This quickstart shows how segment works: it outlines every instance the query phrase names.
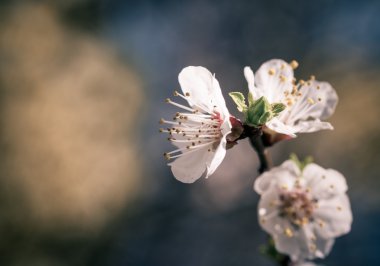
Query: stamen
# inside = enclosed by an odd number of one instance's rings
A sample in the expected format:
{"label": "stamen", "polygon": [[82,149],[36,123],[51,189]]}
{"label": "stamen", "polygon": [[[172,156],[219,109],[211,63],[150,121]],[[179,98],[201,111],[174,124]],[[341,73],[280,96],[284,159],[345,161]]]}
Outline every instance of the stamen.
{"label": "stamen", "polygon": [[299,65],[297,61],[296,60],[292,60],[290,63],[290,66],[294,69],[296,69]]}
{"label": "stamen", "polygon": [[290,238],[293,237],[293,232],[290,228],[286,228],[284,231],[284,234],[288,237]]}
{"label": "stamen", "polygon": [[274,75],[275,73],[275,71],[272,67],[270,70],[269,68],[268,74],[270,75]]}

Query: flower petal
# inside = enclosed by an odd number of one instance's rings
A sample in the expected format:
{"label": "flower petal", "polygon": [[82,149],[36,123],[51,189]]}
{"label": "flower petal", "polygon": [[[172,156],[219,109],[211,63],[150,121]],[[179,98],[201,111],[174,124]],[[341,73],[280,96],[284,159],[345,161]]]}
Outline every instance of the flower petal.
{"label": "flower petal", "polygon": [[292,67],[286,62],[282,60],[278,59],[274,59],[263,63],[256,73],[255,77],[256,77],[255,83],[259,94],[262,93],[267,99],[271,103],[279,102],[283,102],[284,97],[286,92],[290,92],[292,89],[292,82],[294,75]]}
{"label": "flower petal", "polygon": [[220,165],[224,158],[226,154],[226,135],[223,136],[220,143],[214,153],[214,155],[212,159],[208,162],[207,163],[207,172],[205,177],[208,178],[208,176],[209,176],[214,173],[218,166]]}
{"label": "flower petal", "polygon": [[324,199],[328,199],[335,196],[339,194],[344,194],[347,190],[347,184],[345,179],[342,174],[332,169],[325,169],[313,163],[307,165],[303,171],[303,176],[306,182],[306,186],[310,188],[312,195],[318,200]]}
{"label": "flower petal", "polygon": [[293,234],[291,238],[285,234],[279,234],[274,237],[276,248],[279,252],[284,253],[289,255],[293,261],[308,259],[323,258],[330,252],[333,245],[334,241],[333,239],[326,239],[315,237],[313,230],[313,226],[309,224],[297,229],[298,230],[293,230]]}
{"label": "flower petal", "polygon": [[254,76],[254,74],[251,68],[247,66],[244,69],[244,75],[247,81],[249,90],[252,94],[254,99],[256,100],[260,98],[262,96],[264,96],[264,92],[262,88],[260,88],[260,89],[256,87],[254,81],[255,81]]}
{"label": "flower petal", "polygon": [[210,153],[208,150],[210,147],[207,146],[191,153],[184,154],[169,164],[171,167],[172,172],[176,179],[184,183],[193,183],[198,179],[203,176],[207,168],[207,162],[211,161],[215,153],[211,151]]}
{"label": "flower petal", "polygon": [[351,229],[352,219],[352,214],[349,200],[346,194],[342,194],[328,200],[320,200],[318,203],[318,208],[314,212],[314,217],[319,225],[316,225],[316,230],[321,237],[326,239],[330,238],[334,238],[342,235],[348,233]]}
{"label": "flower petal", "polygon": [[279,199],[277,188],[272,186],[260,199],[258,206],[258,217],[260,225],[263,229],[265,231],[271,235],[274,235],[283,232],[286,221],[284,218],[280,217],[278,209],[275,204]]}
{"label": "flower petal", "polygon": [[311,80],[302,85],[299,90],[302,96],[296,100],[294,104],[291,109],[291,111],[286,120],[286,124],[297,124],[298,121],[306,121],[312,119],[325,119],[332,115],[334,111],[338,101],[338,97],[335,91],[329,83],[325,82],[320,82],[315,80]]}
{"label": "flower petal", "polygon": [[294,138],[296,137],[295,133],[297,132],[297,128],[289,125],[284,124],[281,120],[277,118],[273,118],[268,122],[266,124],[267,127],[272,130],[278,133],[283,134],[290,136]]}
{"label": "flower petal", "polygon": [[183,93],[185,94],[189,93],[191,95],[187,98],[190,105],[194,108],[200,107],[203,112],[213,113],[215,106],[220,108],[219,112],[220,111],[225,117],[228,113],[224,99],[218,82],[215,78],[210,71],[203,67],[199,66],[190,66],[183,69],[180,73],[178,77]]}
{"label": "flower petal", "polygon": [[262,194],[268,190],[271,184],[271,182],[276,183],[277,187],[280,187],[285,184],[290,187],[293,186],[294,181],[296,177],[300,176],[300,171],[297,165],[291,160],[287,160],[280,166],[272,168],[270,171],[265,172],[257,178],[254,184],[254,189],[258,194]]}
{"label": "flower petal", "polygon": [[315,132],[321,130],[333,130],[333,127],[330,123],[321,121],[318,119],[311,121],[299,121],[295,126],[297,133],[308,133]]}

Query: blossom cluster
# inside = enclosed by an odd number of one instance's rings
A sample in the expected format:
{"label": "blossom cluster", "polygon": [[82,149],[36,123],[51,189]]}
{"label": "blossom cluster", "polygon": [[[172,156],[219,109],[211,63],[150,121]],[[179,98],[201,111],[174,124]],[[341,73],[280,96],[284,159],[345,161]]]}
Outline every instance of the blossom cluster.
{"label": "blossom cluster", "polygon": [[[295,138],[298,133],[307,133],[333,129],[332,125],[325,120],[333,114],[338,101],[338,96],[330,83],[317,81],[313,75],[307,80],[297,80],[294,76],[294,70],[299,64],[295,61],[288,63],[277,58],[264,63],[254,74],[250,67],[244,67],[244,75],[247,81],[249,91],[247,100],[241,92],[231,92],[230,96],[236,104],[238,110],[244,114],[244,122],[232,116],[228,110],[218,81],[213,74],[204,67],[190,66],[183,69],[178,77],[182,92],[175,91],[174,96],[185,101],[186,105],[168,98],[166,102],[180,108],[171,120],[161,119],[160,123],[169,125],[159,131],[168,133],[168,140],[177,148],[164,154],[175,178],[184,183],[192,183],[200,178],[212,175],[223,160],[228,150],[237,144],[239,140],[248,137],[252,140],[259,140],[265,149],[282,140]],[[275,168],[268,169],[255,180],[254,189],[260,196],[258,207],[258,219],[263,230],[270,234],[278,252],[289,256],[291,265],[301,265],[308,260],[325,257],[331,250],[335,238],[349,232],[352,221],[352,215],[349,200],[346,194],[347,184],[343,175],[333,169],[325,169],[313,163],[300,161],[294,158]]]}

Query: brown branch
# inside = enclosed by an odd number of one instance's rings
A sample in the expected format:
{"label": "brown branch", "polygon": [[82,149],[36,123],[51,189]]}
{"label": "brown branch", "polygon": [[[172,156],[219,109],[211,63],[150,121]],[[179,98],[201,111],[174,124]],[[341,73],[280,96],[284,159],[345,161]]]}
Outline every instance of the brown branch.
{"label": "brown branch", "polygon": [[272,166],[272,162],[270,158],[268,150],[266,149],[262,140],[261,136],[250,136],[249,139],[252,146],[255,150],[258,156],[260,162],[260,166],[258,170],[259,174],[261,174],[266,171],[270,169]]}

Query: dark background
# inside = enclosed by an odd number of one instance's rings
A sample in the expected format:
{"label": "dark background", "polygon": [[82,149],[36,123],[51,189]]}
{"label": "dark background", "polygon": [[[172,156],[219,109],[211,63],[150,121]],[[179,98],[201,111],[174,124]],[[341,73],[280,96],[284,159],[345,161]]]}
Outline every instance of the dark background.
{"label": "dark background", "polygon": [[[281,143],[271,149],[274,163],[279,165],[294,151],[300,156],[312,155],[322,167],[337,169],[347,177],[354,218],[351,234],[338,238],[331,254],[322,263],[328,265],[379,265],[380,213],[379,103],[380,95],[380,1],[291,1],[150,1],[64,0],[58,1],[0,1],[0,264],[14,266],[139,265],[143,266],[190,265],[273,265],[271,261],[260,255],[259,248],[267,239],[257,224],[256,209],[258,197],[252,190],[258,164],[256,156],[246,140],[230,150],[220,168],[207,180],[202,179],[189,186],[175,180],[161,154],[173,148],[158,131],[160,117],[170,118],[176,109],[164,104],[164,100],[178,87],[177,74],[187,65],[203,65],[216,75],[226,97],[230,91],[247,91],[242,67],[248,65],[255,69],[271,58],[296,59],[300,64],[295,76],[305,79],[313,74],[320,80],[329,81],[339,93],[340,101],[335,114],[330,120],[336,130],[301,135],[293,140]],[[230,111],[237,115],[231,100],[226,98]]]}

